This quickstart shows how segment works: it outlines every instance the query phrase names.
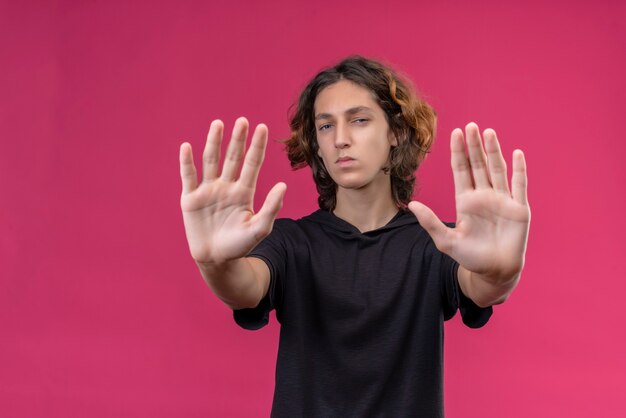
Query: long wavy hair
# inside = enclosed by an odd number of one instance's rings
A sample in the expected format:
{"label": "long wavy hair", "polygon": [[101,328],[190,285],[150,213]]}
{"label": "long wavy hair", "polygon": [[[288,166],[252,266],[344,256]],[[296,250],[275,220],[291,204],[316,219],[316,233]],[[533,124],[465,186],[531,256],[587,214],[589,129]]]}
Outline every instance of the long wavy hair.
{"label": "long wavy hair", "polygon": [[387,122],[399,145],[392,147],[388,165],[384,170],[391,180],[392,198],[398,207],[405,207],[411,200],[415,179],[415,172],[429,151],[433,142],[436,126],[436,114],[428,104],[417,96],[410,83],[399,76],[395,71],[379,62],[359,56],[350,56],[333,67],[327,68],[316,75],[301,93],[295,111],[290,119],[291,137],[284,142],[292,169],[298,169],[310,165],[319,196],[318,202],[321,209],[331,211],[335,209],[337,185],[330,176],[318,154],[318,147],[314,117],[314,104],[319,93],[327,87],[341,80],[348,80],[369,90],[385,113]]}

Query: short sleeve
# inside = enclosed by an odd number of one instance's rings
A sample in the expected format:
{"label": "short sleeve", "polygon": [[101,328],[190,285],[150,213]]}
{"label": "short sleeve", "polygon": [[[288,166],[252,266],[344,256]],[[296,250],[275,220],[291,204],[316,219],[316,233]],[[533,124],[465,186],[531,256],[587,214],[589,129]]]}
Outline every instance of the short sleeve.
{"label": "short sleeve", "polygon": [[282,230],[285,223],[280,219],[275,221],[274,228],[268,237],[267,237],[252,250],[248,256],[258,258],[264,261],[267,265],[270,272],[270,285],[267,293],[257,307],[253,308],[234,310],[233,313],[235,322],[244,329],[253,330],[257,330],[265,326],[269,323],[269,315],[271,310],[279,308],[282,302],[283,286],[283,280],[285,268],[286,252],[286,247]]}
{"label": "short sleeve", "polygon": [[479,328],[485,325],[489,320],[493,312],[492,307],[481,308],[470,299],[464,295],[460,288],[458,280],[458,272],[459,264],[453,259],[445,254],[441,253],[441,263],[442,293],[444,309],[444,319],[447,320],[453,318],[458,308],[461,313],[463,323],[471,328]]}

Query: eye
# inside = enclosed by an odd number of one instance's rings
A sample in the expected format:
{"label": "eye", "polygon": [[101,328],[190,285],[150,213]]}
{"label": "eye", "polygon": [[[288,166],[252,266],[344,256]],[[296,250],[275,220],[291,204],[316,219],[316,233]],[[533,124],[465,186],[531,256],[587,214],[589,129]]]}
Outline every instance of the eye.
{"label": "eye", "polygon": [[357,118],[353,120],[353,124],[354,123],[361,125],[366,123],[370,120],[366,118]]}
{"label": "eye", "polygon": [[332,125],[330,124],[323,124],[318,127],[318,130],[321,131],[329,129]]}

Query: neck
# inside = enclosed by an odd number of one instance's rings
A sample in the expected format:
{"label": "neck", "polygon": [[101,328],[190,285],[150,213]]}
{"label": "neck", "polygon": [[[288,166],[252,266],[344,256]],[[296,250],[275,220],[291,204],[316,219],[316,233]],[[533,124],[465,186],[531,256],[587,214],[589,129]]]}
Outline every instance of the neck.
{"label": "neck", "polygon": [[339,187],[337,191],[337,202],[334,214],[338,217],[348,222],[357,228],[361,233],[377,229],[387,224],[398,212],[398,208],[392,198],[390,181],[387,181],[385,187],[369,187],[358,189],[344,189]]}

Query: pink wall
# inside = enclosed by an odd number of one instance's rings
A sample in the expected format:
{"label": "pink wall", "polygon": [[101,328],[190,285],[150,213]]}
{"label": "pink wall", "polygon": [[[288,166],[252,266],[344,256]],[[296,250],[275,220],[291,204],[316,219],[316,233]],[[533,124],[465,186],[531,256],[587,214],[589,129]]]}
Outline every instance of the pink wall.
{"label": "pink wall", "polygon": [[[626,383],[625,279],[626,141],[620,121],[626,108],[626,7],[619,1],[527,3],[464,2],[372,2],[338,5],[333,2],[176,2],[172,5],[95,2],[19,2],[3,0],[0,9],[0,417],[138,417],[267,417],[271,402],[278,329],[276,322],[259,332],[245,332],[235,325],[228,310],[207,289],[188,254],[179,209],[178,145],[186,139],[199,151],[212,118],[222,118],[229,128],[239,114],[269,125],[271,138],[287,136],[287,111],[302,86],[319,69],[352,52],[385,59],[410,76],[439,112],[439,137],[434,152],[421,169],[419,197],[447,220],[455,220],[448,146],[449,131],[472,120],[497,130],[509,161],[513,148],[524,148],[529,169],[529,194],[533,217],[524,281],[506,304],[497,307],[490,325],[476,332],[462,327],[458,317],[446,324],[446,409],[448,418],[497,417],[623,417],[626,411],[623,393]],[[277,180],[286,180],[289,188],[281,216],[301,217],[315,208],[316,196],[307,171],[292,173],[279,145],[273,142],[261,176],[257,203]]]}

